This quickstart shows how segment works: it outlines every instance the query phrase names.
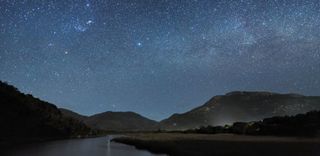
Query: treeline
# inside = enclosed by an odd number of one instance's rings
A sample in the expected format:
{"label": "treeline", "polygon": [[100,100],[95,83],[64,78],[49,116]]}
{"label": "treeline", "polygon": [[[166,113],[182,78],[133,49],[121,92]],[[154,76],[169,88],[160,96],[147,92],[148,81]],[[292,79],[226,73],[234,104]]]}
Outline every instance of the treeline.
{"label": "treeline", "polygon": [[262,121],[248,122],[237,122],[231,125],[219,126],[211,126],[201,127],[197,129],[187,130],[186,129],[185,133],[205,133],[207,134],[226,133],[244,134],[249,135],[263,135],[286,136],[301,136],[312,137],[320,135],[320,111],[312,111],[305,114],[300,114],[293,116],[280,116],[263,119]]}
{"label": "treeline", "polygon": [[63,116],[59,109],[54,105],[36,98],[31,95],[22,93],[16,88],[12,86],[0,81],[0,140],[5,141],[14,138],[28,139],[29,138],[49,138],[80,137],[94,135],[96,135],[97,131],[92,130],[80,121],[67,117]]}

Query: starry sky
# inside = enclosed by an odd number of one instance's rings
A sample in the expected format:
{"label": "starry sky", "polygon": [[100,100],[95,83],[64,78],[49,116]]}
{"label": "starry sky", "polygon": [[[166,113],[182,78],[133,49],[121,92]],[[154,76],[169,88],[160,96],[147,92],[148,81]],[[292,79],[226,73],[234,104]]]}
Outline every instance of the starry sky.
{"label": "starry sky", "polygon": [[181,113],[202,104],[213,96],[236,90],[260,90],[285,93],[291,92],[309,95],[320,95],[320,1],[314,0],[152,0],[0,0],[0,79],[14,85],[22,91],[65,108],[87,115],[108,111],[134,111],[155,120],[161,120],[176,112]]}

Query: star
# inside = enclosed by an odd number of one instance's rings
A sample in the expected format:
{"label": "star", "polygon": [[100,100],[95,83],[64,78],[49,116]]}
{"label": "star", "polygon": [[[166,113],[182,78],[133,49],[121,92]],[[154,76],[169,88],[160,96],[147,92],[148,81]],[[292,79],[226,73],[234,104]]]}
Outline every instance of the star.
{"label": "star", "polygon": [[[190,108],[197,106],[212,96],[223,94],[235,90],[265,90],[273,92],[294,92],[307,95],[320,95],[319,81],[320,75],[319,61],[320,57],[320,28],[319,0],[302,1],[282,0],[255,1],[251,0],[231,1],[220,0],[182,1],[154,1],[150,4],[140,0],[122,1],[113,0],[99,1],[84,0],[80,1],[69,0],[61,1],[50,0],[44,1],[24,1],[2,0],[1,5],[0,36],[0,80],[11,82],[18,87],[23,86],[28,89],[22,90],[28,93],[32,92],[35,96],[56,104],[60,107],[76,108],[81,113],[88,115],[111,109],[113,104],[123,111],[134,110],[159,121],[175,112],[183,112]],[[100,104],[105,104],[106,110],[101,110]],[[66,94],[59,94],[57,90],[61,90]]]}
{"label": "star", "polygon": [[91,20],[89,20],[85,23],[88,25],[92,24],[94,22]]}

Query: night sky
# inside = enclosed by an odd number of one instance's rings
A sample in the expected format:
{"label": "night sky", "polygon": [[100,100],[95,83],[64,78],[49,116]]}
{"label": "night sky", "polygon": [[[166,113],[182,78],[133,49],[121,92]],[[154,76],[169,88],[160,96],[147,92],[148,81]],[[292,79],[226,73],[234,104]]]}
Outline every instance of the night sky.
{"label": "night sky", "polygon": [[87,115],[107,111],[134,111],[155,120],[163,119],[176,112],[183,112],[200,105],[215,95],[237,90],[263,90],[275,92],[293,92],[308,95],[320,95],[320,0],[184,0],[37,0],[0,0],[0,79],[14,85],[22,91],[65,108]]}

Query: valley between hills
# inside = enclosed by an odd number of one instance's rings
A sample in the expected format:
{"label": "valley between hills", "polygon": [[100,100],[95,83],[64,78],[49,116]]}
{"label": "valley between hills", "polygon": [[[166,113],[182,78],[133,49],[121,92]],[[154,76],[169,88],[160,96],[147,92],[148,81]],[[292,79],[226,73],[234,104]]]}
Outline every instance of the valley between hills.
{"label": "valley between hills", "polygon": [[[231,92],[224,95],[215,96],[203,105],[181,114],[174,114],[168,118],[158,122],[142,116],[134,112],[113,112],[109,111],[89,116],[85,116],[64,108],[59,108],[53,104],[43,101],[28,94],[21,93],[18,89],[4,82],[0,82],[0,101],[1,105],[0,116],[1,125],[0,134],[0,142],[2,149],[19,144],[59,139],[94,137],[103,136],[111,134],[124,134],[124,136],[113,139],[113,141],[135,146],[140,149],[146,149],[156,153],[163,153],[173,155],[206,155],[228,155],[235,152],[246,155],[255,155],[264,150],[264,155],[269,155],[267,148],[273,149],[275,155],[282,155],[291,151],[291,155],[299,155],[299,153],[309,153],[306,155],[314,155],[319,154],[320,141],[319,137],[320,131],[320,109],[320,96],[306,96],[295,94],[283,94],[267,92],[253,92],[241,91]],[[249,153],[243,149],[252,148]],[[232,149],[229,153],[227,149]]]}

